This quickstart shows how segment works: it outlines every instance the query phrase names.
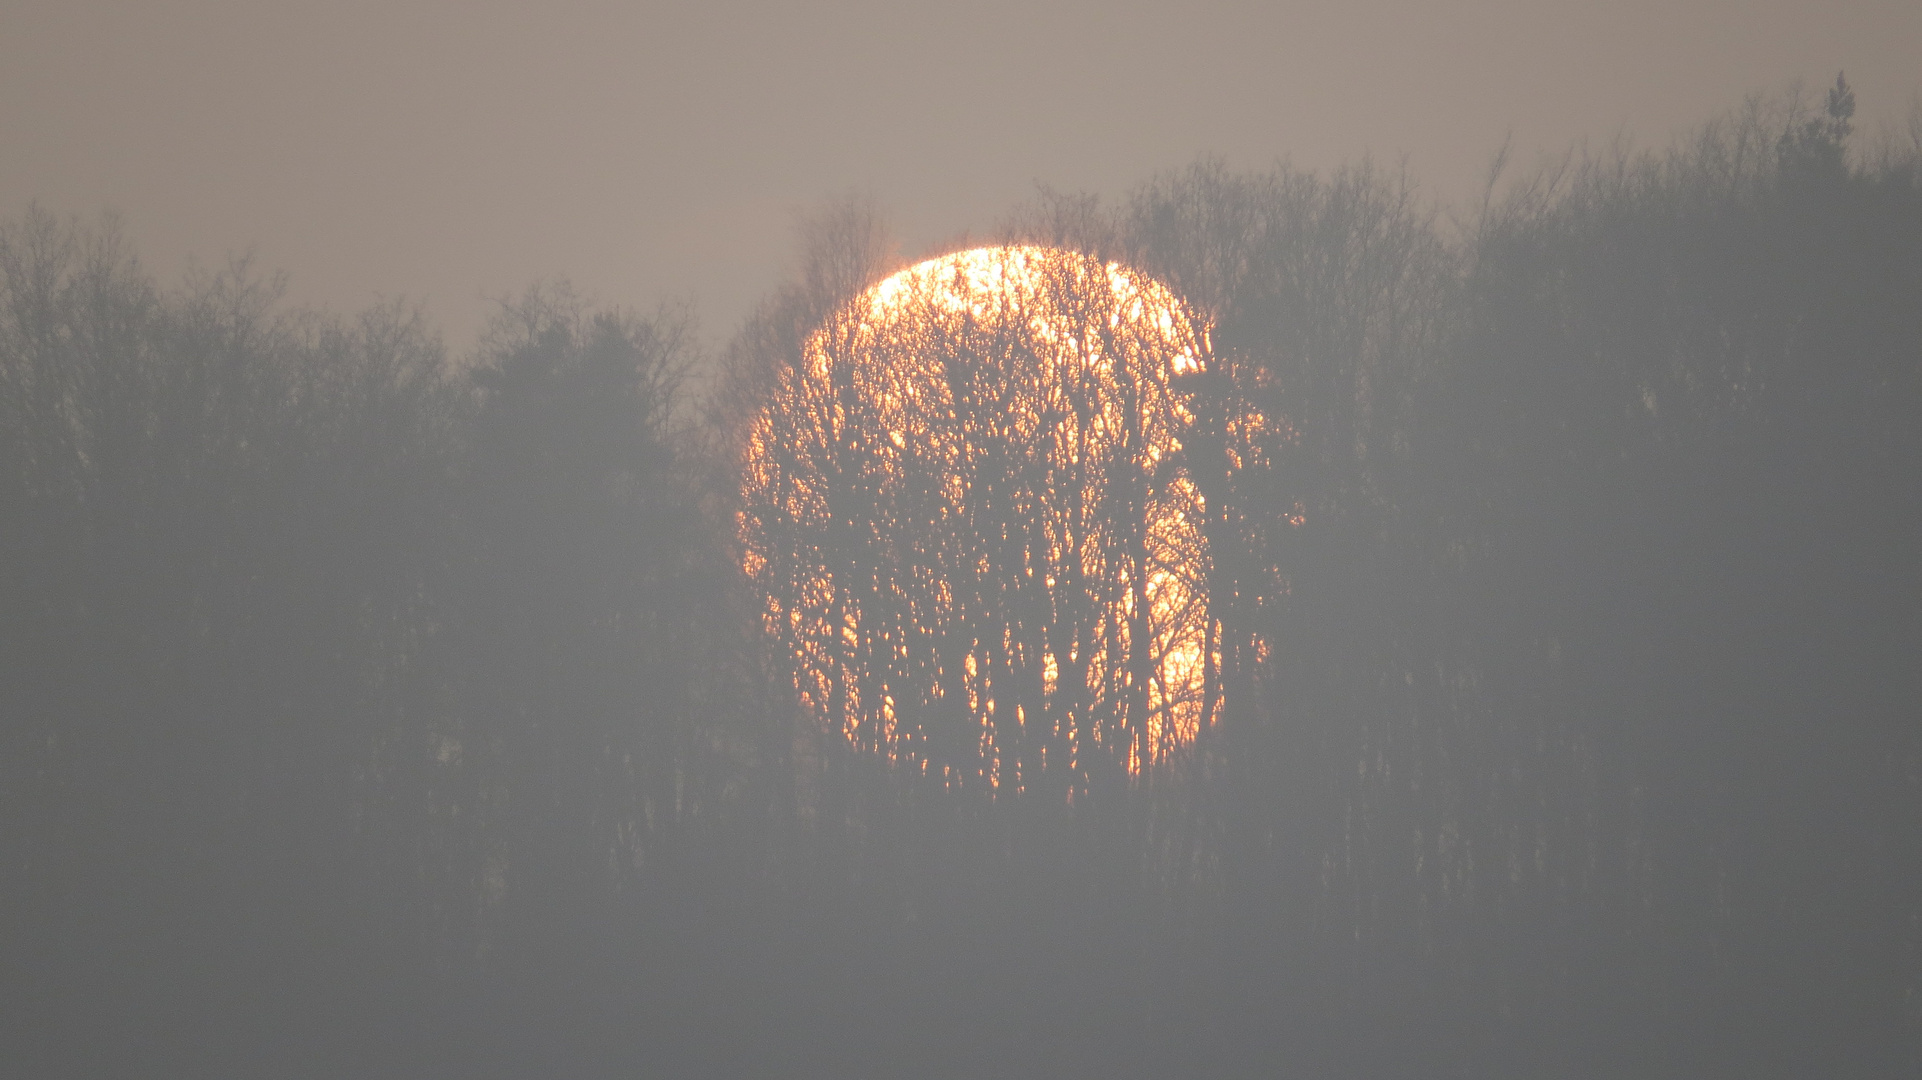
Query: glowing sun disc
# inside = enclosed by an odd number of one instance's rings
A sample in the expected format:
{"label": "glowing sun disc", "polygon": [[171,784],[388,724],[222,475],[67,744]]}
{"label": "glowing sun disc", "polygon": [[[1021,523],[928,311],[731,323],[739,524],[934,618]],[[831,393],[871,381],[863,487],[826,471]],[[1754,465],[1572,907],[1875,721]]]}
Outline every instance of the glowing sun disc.
{"label": "glowing sun disc", "polygon": [[1060,780],[1067,793],[1106,765],[1137,774],[1191,742],[1213,719],[1217,701],[1201,497],[1185,471],[1182,438],[1194,419],[1179,377],[1205,366],[1206,333],[1167,287],[1121,264],[1062,249],[1010,245],[957,252],[910,266],[868,288],[827,318],[777,378],[744,443],[742,534],[745,566],[762,593],[765,625],[789,653],[798,701],[831,733],[956,785],[1019,790]]}

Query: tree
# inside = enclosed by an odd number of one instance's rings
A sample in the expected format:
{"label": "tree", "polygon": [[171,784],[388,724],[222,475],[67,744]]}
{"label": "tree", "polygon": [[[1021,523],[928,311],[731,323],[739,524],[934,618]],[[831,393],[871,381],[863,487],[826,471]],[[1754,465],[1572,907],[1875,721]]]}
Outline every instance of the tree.
{"label": "tree", "polygon": [[564,285],[535,288],[500,306],[470,371],[460,564],[444,586],[452,626],[446,646],[454,696],[440,742],[454,769],[470,893],[482,911],[509,902],[522,929],[566,923],[568,905],[605,905],[636,878],[673,826],[692,816],[710,788],[690,783],[696,687],[703,670],[699,611],[713,582],[692,466],[684,381],[694,358],[690,322],[680,314],[594,310]]}
{"label": "tree", "polygon": [[1167,758],[1209,724],[1215,695],[1201,502],[1181,454],[1189,414],[1179,376],[1204,364],[1205,337],[1165,289],[1121,265],[1052,248],[984,248],[928,261],[881,281],[839,308],[781,364],[742,439],[745,474],[742,525],[746,565],[765,598],[765,624],[791,659],[802,704],[829,733],[957,788],[1045,790],[1062,799]]}

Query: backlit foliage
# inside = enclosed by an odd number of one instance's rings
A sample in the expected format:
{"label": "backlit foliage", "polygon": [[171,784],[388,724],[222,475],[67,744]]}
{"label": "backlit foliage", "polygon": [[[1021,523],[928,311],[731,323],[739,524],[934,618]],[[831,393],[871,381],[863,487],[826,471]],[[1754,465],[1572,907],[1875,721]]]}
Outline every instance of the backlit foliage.
{"label": "backlit foliage", "polygon": [[957,787],[1022,790],[1043,787],[1070,800],[1096,773],[1140,773],[1194,739],[1218,713],[1218,653],[1207,603],[1203,500],[1184,465],[1183,433],[1195,419],[1180,378],[1203,368],[1206,333],[1164,286],[1117,263],[1049,247],[997,247],[965,251],[917,264],[879,282],[832,314],[777,376],[746,437],[741,525],[745,564],[764,601],[764,625],[788,650],[799,700],[828,732]]}

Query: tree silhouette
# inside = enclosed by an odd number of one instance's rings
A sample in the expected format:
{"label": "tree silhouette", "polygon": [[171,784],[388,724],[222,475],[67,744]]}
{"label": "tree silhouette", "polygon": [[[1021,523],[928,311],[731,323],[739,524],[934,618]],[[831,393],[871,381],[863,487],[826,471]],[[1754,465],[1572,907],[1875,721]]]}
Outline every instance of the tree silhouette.
{"label": "tree silhouette", "polygon": [[1823,100],[1757,98],[1664,152],[1574,154],[1515,184],[1451,232],[1401,175],[1364,164],[1324,176],[1203,163],[1149,182],[1121,204],[1045,191],[989,246],[901,267],[872,206],[851,199],[805,225],[796,280],[748,320],[698,403],[702,357],[680,315],[598,310],[557,286],[514,298],[461,368],[404,305],[343,318],[290,309],[244,264],[163,288],[113,234],[34,212],[0,226],[0,979],[7,1062],[37,1073],[368,1072],[742,1074],[900,1073],[907,1061],[985,1072],[1440,1074],[1915,1074],[1922,963],[1921,667],[1922,145],[1858,152],[1851,90],[1841,78]]}
{"label": "tree silhouette", "polygon": [[1216,695],[1202,500],[1188,472],[1182,441],[1193,419],[1180,378],[1205,366],[1205,335],[1163,287],[1118,264],[1050,248],[983,248],[928,261],[883,280],[839,308],[785,361],[745,435],[742,530],[747,568],[765,597],[765,623],[793,660],[802,703],[825,729],[956,787],[1020,791],[1046,786],[1063,799],[1111,774],[1138,772],[1189,743],[1209,724]]}

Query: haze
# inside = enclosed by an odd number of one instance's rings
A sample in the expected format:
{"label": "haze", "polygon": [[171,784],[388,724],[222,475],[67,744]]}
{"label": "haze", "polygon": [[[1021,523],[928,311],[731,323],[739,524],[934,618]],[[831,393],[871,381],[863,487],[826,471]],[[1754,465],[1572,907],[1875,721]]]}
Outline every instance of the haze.
{"label": "haze", "polygon": [[466,4],[0,4],[0,1074],[39,1077],[769,1078],[1731,1080],[1922,1076],[1922,17],[1916,4],[1135,6]]}
{"label": "haze", "polygon": [[1040,184],[1112,195],[1206,152],[1247,167],[1282,158],[1321,171],[1370,153],[1391,166],[1404,157],[1430,197],[1473,198],[1490,158],[1511,134],[1518,161],[1624,133],[1655,147],[1751,93],[1803,79],[1817,91],[1843,69],[1864,105],[1858,128],[1905,121],[1922,49],[1922,6],[1895,0],[1724,2],[1217,3],[713,3],[189,2],[154,4],[13,0],[0,20],[0,204],[15,213],[32,198],[61,215],[117,209],[147,262],[164,275],[252,250],[262,266],[289,271],[292,298],[354,311],[380,296],[420,299],[458,351],[471,343],[492,297],[560,273],[607,301],[696,300],[709,338],[721,339],[781,277],[795,215],[847,190],[871,191],[891,213],[910,255],[994,225],[1000,212]]}

